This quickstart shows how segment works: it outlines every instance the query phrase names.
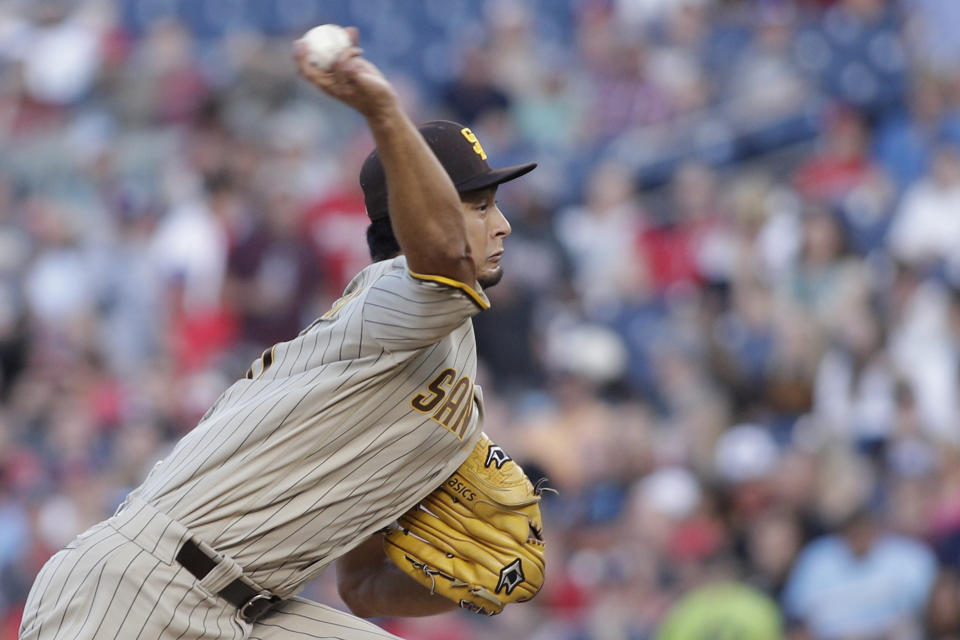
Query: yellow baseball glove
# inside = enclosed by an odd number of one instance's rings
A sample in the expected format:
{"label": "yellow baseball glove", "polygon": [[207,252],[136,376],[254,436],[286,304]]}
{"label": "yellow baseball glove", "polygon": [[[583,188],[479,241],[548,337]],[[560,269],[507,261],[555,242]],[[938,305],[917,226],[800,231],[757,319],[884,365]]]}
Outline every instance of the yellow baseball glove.
{"label": "yellow baseball glove", "polygon": [[541,514],[539,507],[541,488],[533,486],[519,465],[483,433],[470,456],[453,475],[418,505],[400,517],[396,525],[385,531],[384,550],[394,563],[424,586],[475,612],[490,615],[498,614],[507,603],[527,601],[534,597],[543,583],[545,564]]}

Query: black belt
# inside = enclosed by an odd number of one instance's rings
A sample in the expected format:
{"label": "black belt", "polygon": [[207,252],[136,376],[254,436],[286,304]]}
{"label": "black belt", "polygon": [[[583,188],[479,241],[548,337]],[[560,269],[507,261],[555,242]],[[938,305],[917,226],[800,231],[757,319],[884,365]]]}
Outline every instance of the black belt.
{"label": "black belt", "polygon": [[[229,602],[237,608],[241,616],[248,622],[253,623],[263,616],[280,598],[274,595],[258,591],[238,578],[227,585],[219,591],[218,595]],[[201,550],[199,546],[191,540],[187,540],[178,552],[175,559],[200,581],[217,565],[217,561],[211,558]]]}

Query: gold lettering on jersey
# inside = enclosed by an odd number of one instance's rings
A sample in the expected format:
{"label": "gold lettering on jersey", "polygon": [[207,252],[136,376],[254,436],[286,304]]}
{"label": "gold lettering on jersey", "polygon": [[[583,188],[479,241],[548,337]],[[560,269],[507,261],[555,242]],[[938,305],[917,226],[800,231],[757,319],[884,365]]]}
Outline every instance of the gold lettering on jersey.
{"label": "gold lettering on jersey", "polygon": [[473,383],[466,375],[457,379],[457,371],[448,367],[439,373],[427,386],[426,391],[417,394],[410,400],[411,407],[421,413],[432,413],[431,418],[462,439],[471,421],[474,394]]}
{"label": "gold lettering on jersey", "polygon": [[429,413],[443,400],[446,395],[447,391],[444,387],[449,385],[456,378],[456,371],[450,367],[442,371],[436,378],[427,385],[427,389],[429,393],[420,393],[413,397],[411,401],[411,406],[416,410],[422,413]]}
{"label": "gold lettering on jersey", "polygon": [[461,377],[449,393],[445,402],[434,414],[432,418],[452,430],[454,419],[460,408],[464,398],[467,394],[468,387],[470,383],[469,379],[465,377]]}
{"label": "gold lettering on jersey", "polygon": [[461,130],[461,134],[465,137],[468,142],[472,144],[474,152],[482,158],[480,159],[486,160],[487,156],[478,139],[471,129],[465,127]]}
{"label": "gold lettering on jersey", "polygon": [[451,429],[461,440],[471,422],[474,405],[474,391],[473,386],[471,383],[469,397],[452,425]]}

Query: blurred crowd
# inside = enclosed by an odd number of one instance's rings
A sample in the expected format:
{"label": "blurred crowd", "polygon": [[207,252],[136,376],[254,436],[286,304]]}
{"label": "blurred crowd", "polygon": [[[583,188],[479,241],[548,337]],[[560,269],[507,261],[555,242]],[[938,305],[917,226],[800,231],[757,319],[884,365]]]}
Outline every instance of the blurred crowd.
{"label": "blurred crowd", "polygon": [[[373,144],[358,115],[320,95],[295,76],[290,41],[315,23],[358,24],[367,56],[388,73],[416,121],[447,117],[472,126],[495,166],[537,159],[541,167],[497,194],[513,228],[503,263],[506,275],[475,322],[491,437],[559,493],[544,498],[549,574],[538,599],[489,620],[458,613],[427,619],[379,621],[410,640],[499,637],[568,640],[731,638],[947,640],[960,638],[960,42],[960,4],[954,0],[497,0],[298,1],[10,0],[0,4],[0,639],[14,638],[25,596],[41,563],[83,529],[105,517],[265,347],[291,337],[325,310],[367,258],[358,168]],[[312,582],[306,595],[338,605],[332,576]]]}

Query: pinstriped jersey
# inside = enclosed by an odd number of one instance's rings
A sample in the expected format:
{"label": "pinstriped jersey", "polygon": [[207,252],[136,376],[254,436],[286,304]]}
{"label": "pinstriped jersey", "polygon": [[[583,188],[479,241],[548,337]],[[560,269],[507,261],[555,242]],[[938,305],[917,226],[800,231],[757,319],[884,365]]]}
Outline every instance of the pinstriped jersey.
{"label": "pinstriped jersey", "polygon": [[479,433],[483,404],[479,387],[475,387],[476,349],[471,317],[489,304],[483,292],[454,281],[411,273],[403,256],[369,265],[353,279],[333,308],[290,341],[275,345],[253,364],[245,377],[228,388],[198,423],[154,469],[135,494],[158,507],[221,552],[233,557],[251,579],[282,597],[289,596],[369,534],[385,526],[435,488],[466,459]]}

